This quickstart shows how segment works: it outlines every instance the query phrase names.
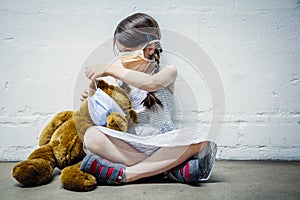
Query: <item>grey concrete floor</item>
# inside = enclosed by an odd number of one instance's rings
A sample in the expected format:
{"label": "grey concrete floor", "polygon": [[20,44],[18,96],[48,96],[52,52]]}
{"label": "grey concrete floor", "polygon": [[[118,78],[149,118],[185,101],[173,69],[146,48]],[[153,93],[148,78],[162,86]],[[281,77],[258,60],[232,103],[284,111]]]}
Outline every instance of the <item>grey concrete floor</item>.
{"label": "grey concrete floor", "polygon": [[96,190],[89,192],[74,192],[63,189],[60,184],[59,179],[60,170],[54,170],[53,179],[51,183],[39,187],[25,188],[16,182],[11,176],[11,172],[12,168],[15,163],[4,162],[0,163],[0,200],[12,199],[16,200],[21,199],[25,200],[30,199],[36,199],[40,200],[49,199],[65,200],[72,199],[104,199],[117,200],[121,199],[128,200],[136,199],[140,200],[145,199],[152,199],[156,200],[161,199],[220,199],[224,200],[243,199],[282,199],[286,200],[295,199],[300,199],[300,162],[274,162],[252,161],[217,161],[212,176],[210,180],[197,186],[193,186],[177,183],[166,183],[158,179],[144,180],[131,184],[119,186],[99,186]]}

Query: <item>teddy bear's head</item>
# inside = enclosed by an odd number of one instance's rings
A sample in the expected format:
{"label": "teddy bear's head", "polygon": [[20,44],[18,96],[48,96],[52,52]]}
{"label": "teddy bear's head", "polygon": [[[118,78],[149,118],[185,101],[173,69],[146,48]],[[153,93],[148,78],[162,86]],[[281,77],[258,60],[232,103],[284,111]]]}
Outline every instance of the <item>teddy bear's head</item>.
{"label": "teddy bear's head", "polygon": [[[133,110],[132,109],[132,105],[129,97],[125,90],[122,89],[122,88],[112,85],[111,85],[106,82],[102,80],[99,80],[97,83],[97,88],[99,88],[101,89],[113,99],[122,109],[126,115],[126,118],[130,126],[133,123],[137,123],[138,119],[138,117],[137,113]],[[95,85],[92,81],[90,84],[90,88],[95,89],[96,86]],[[94,93],[89,94],[92,96],[93,94]]]}

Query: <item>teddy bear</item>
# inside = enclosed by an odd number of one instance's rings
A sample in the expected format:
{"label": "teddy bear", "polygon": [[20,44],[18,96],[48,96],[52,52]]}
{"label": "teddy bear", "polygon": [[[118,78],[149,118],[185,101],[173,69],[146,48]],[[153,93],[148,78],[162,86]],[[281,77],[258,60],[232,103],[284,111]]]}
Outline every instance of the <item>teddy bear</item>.
{"label": "teddy bear", "polygon": [[[24,186],[30,187],[37,186],[49,183],[51,180],[53,171],[55,167],[61,169],[60,179],[62,186],[66,189],[76,191],[91,191],[97,187],[97,183],[95,177],[87,173],[80,171],[81,162],[85,155],[83,148],[83,138],[86,130],[90,127],[95,125],[90,115],[88,108],[88,99],[85,99],[81,104],[79,110],[75,111],[64,111],[59,113],[46,125],[41,134],[39,140],[39,148],[35,150],[29,155],[28,159],[17,164],[13,168],[13,177]],[[113,112],[108,115],[106,119],[107,121],[106,127],[124,132],[126,132],[129,127],[137,123],[138,117],[137,113],[132,108],[131,102],[126,92],[118,86],[111,85],[101,79],[96,85],[90,82],[90,87],[95,90],[99,88],[111,97],[120,107],[126,115],[125,116],[117,112]],[[91,92],[89,96],[93,96],[95,92]]]}

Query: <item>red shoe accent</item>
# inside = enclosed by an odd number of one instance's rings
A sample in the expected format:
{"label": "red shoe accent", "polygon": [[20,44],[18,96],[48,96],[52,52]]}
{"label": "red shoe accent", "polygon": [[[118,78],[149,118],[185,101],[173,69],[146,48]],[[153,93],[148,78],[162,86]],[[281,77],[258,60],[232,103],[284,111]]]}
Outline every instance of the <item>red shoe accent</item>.
{"label": "red shoe accent", "polygon": [[183,167],[185,166],[180,166],[180,174],[184,175],[183,172]]}
{"label": "red shoe accent", "polygon": [[115,168],[109,167],[106,175],[105,179],[109,179],[109,178],[111,175],[114,169]]}
{"label": "red shoe accent", "polygon": [[189,164],[187,161],[187,164],[185,166],[185,175],[187,180],[190,180],[189,168]]}
{"label": "red shoe accent", "polygon": [[90,175],[91,174],[94,174],[98,163],[97,160],[94,160],[89,170]]}
{"label": "red shoe accent", "polygon": [[102,172],[103,166],[100,165],[98,169],[98,174],[100,174]]}
{"label": "red shoe accent", "polygon": [[121,183],[122,179],[122,176],[124,172],[123,173],[123,169],[120,169],[116,182],[119,183]]}
{"label": "red shoe accent", "polygon": [[116,163],[109,161],[94,154],[88,154],[83,160],[81,165],[80,168],[81,171],[86,172],[92,175],[97,179],[97,183],[100,184],[113,184],[125,182],[125,168],[126,166],[120,163]]}

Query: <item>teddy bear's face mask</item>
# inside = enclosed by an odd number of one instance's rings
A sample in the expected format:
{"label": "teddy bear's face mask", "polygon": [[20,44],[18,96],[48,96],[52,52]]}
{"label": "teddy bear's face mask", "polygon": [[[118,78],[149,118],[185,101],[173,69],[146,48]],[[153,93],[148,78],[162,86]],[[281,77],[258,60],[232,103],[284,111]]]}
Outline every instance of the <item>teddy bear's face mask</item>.
{"label": "teddy bear's face mask", "polygon": [[97,89],[93,96],[89,96],[88,99],[88,107],[89,113],[94,123],[99,126],[105,126],[107,122],[106,117],[113,112],[117,112],[123,115],[125,115],[125,114],[121,107],[107,94],[101,89],[97,87],[96,83],[95,82],[95,86]]}

